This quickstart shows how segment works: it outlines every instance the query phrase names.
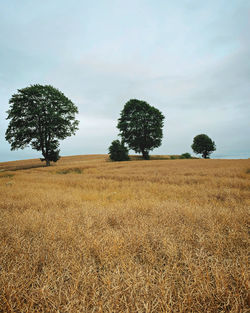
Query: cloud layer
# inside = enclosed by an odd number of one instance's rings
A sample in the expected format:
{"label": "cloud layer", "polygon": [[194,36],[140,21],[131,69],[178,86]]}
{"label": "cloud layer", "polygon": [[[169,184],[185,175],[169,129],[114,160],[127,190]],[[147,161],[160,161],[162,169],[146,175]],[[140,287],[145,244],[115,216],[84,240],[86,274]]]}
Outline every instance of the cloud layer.
{"label": "cloud layer", "polygon": [[29,149],[21,151],[10,152],[9,144],[5,142],[4,135],[7,125],[5,112],[8,108],[8,100],[17,89],[36,83],[53,85],[65,93],[79,108],[80,129],[76,136],[65,140],[61,145],[62,155],[106,153],[110,143],[117,135],[116,122],[124,105],[130,98],[138,98],[146,101],[160,109],[166,117],[163,144],[153,153],[162,154],[174,154],[192,151],[190,147],[194,136],[200,133],[206,133],[217,143],[217,149],[213,157],[250,157],[249,125],[250,107],[250,76],[249,1],[239,0],[235,1],[215,0],[206,2],[193,0],[165,1],[142,0],[134,1],[108,0],[95,2],[89,1],[46,0],[41,2],[28,0],[24,1],[13,0],[0,3],[0,27],[1,31],[0,50],[0,140],[1,146],[0,161],[36,157],[41,155]]}

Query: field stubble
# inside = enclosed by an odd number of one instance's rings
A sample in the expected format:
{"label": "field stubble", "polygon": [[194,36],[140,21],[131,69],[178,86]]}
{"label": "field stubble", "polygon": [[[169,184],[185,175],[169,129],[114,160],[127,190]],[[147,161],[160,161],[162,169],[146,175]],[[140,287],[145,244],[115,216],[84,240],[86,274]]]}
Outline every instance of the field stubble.
{"label": "field stubble", "polygon": [[32,160],[32,168],[24,161],[0,163],[0,312],[248,312],[248,286],[249,281],[247,256],[248,240],[248,219],[250,200],[250,160],[162,160],[119,162],[107,162],[107,155],[65,157],[52,167],[39,167],[39,160]]}

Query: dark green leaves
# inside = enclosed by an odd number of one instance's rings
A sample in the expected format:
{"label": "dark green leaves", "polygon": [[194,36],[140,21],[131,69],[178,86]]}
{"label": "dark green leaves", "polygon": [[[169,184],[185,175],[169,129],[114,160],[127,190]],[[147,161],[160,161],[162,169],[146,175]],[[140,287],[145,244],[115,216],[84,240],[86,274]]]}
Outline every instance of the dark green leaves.
{"label": "dark green leaves", "polygon": [[205,134],[200,134],[195,137],[194,136],[193,143],[191,146],[191,147],[196,154],[202,154],[202,157],[205,158],[209,158],[210,154],[214,151],[216,150],[216,146],[214,141],[213,141]]}
{"label": "dark green leaves", "polygon": [[109,151],[110,159],[114,161],[125,161],[129,160],[128,151],[128,149],[124,146],[123,142],[122,144],[119,140],[114,140],[111,144],[110,148],[109,146]]}
{"label": "dark green leaves", "polygon": [[41,151],[46,161],[55,161],[59,159],[59,141],[75,133],[78,128],[79,121],[75,120],[75,115],[78,111],[77,107],[61,92],[57,89],[48,85],[32,85],[32,86],[18,90],[18,93],[13,95],[9,102],[10,104],[10,108],[7,112],[9,117],[6,118],[10,120],[6,133],[6,139],[11,145],[11,149],[13,150],[21,148],[22,149],[29,145],[34,149]]}
{"label": "dark green leaves", "polygon": [[132,99],[126,103],[122,112],[117,126],[120,131],[120,135],[123,141],[128,144],[128,147],[138,153],[142,153],[144,158],[148,158],[148,152],[161,145],[162,136],[163,136],[162,132],[164,116],[159,110],[150,105],[146,102],[135,99]]}

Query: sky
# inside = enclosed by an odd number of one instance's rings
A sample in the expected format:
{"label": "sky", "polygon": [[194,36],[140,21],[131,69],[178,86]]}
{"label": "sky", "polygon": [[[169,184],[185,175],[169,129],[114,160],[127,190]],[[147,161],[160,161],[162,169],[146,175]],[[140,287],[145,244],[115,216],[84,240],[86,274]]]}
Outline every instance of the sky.
{"label": "sky", "polygon": [[29,149],[11,151],[9,143],[5,141],[5,132],[9,122],[6,118],[10,98],[17,90],[34,84],[51,85],[59,89],[78,106],[80,125],[76,135],[63,140],[60,145],[61,155],[75,155],[107,153],[111,142],[118,138],[117,121],[126,102],[134,98],[145,101],[160,110],[165,116],[162,145],[150,153],[157,154],[180,154],[186,152],[192,153],[191,145],[194,137],[203,132],[216,142],[217,150],[212,154],[211,158],[250,158],[250,0],[212,0],[208,1],[194,0],[100,0],[96,1],[80,0],[0,0],[0,162],[41,157],[41,152]]}

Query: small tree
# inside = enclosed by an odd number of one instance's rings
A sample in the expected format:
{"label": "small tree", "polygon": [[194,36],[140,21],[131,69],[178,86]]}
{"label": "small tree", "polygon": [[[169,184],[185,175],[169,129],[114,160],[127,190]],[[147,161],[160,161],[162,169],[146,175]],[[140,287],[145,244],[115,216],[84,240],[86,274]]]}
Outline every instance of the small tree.
{"label": "small tree", "polygon": [[191,147],[196,154],[202,154],[202,157],[206,159],[207,158],[209,158],[210,154],[214,151],[216,150],[216,146],[214,141],[213,141],[205,134],[201,134],[194,137],[193,142],[193,143],[191,146]]}
{"label": "small tree", "polygon": [[55,162],[60,158],[59,153],[59,140],[62,140],[76,132],[79,121],[75,120],[75,114],[79,112],[77,108],[62,92],[51,86],[47,85],[43,86],[37,84],[23,89],[19,89],[17,94],[14,94],[10,100],[10,109],[7,111],[8,115],[7,119],[10,119],[8,127],[6,131],[6,139],[11,145],[11,150],[22,149],[29,145],[34,149],[42,152],[43,158],[41,160],[46,162],[46,166],[49,166],[51,161]]}
{"label": "small tree", "polygon": [[163,134],[162,132],[164,116],[159,110],[150,105],[146,102],[135,99],[132,99],[126,103],[121,113],[117,126],[120,131],[120,135],[123,141],[128,145],[129,149],[131,149],[138,153],[142,153],[144,159],[149,159],[149,151],[160,146],[161,144]]}
{"label": "small tree", "polygon": [[129,160],[128,151],[128,149],[124,146],[123,142],[122,144],[119,140],[114,140],[109,148],[110,159],[114,161],[125,161]]}

